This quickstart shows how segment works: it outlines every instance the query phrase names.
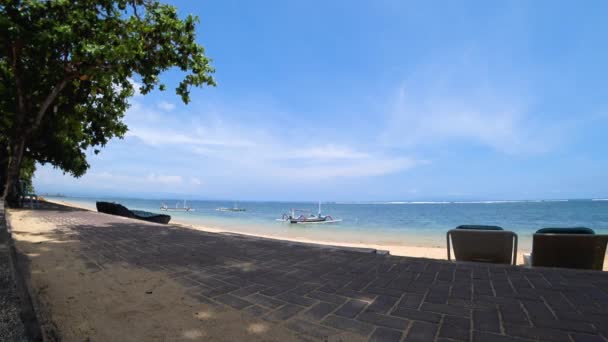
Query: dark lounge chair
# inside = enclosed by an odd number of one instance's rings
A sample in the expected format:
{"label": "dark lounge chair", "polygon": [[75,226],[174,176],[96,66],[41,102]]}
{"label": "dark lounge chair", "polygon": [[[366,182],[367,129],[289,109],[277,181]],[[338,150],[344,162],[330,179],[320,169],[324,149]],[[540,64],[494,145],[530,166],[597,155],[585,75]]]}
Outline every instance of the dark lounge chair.
{"label": "dark lounge chair", "polygon": [[597,270],[602,270],[608,239],[608,235],[601,235],[597,234],[591,229],[583,227],[575,227],[573,228],[544,228],[537,231],[533,236],[533,249],[531,257],[531,262],[532,266],[569,268]]}
{"label": "dark lounge chair", "polygon": [[504,264],[515,264],[517,256],[517,235],[513,232],[504,230],[500,227],[496,226],[466,225],[462,225],[447,232],[447,246],[448,260],[451,260],[451,250],[450,241],[453,248],[456,261],[482,262]]}
{"label": "dark lounge chair", "polygon": [[117,203],[109,202],[96,202],[96,206],[99,213],[100,212],[125,217],[138,219],[157,223],[166,224],[171,220],[171,216],[162,214],[158,214],[144,211],[136,210],[130,210],[122,205]]}

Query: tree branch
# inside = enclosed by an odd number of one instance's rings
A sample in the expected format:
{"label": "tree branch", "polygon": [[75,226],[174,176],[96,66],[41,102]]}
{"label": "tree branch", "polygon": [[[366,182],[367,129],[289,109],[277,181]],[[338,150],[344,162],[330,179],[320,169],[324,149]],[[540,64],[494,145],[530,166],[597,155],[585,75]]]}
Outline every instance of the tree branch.
{"label": "tree branch", "polygon": [[41,105],[35,117],[34,122],[30,125],[26,131],[26,135],[28,135],[32,132],[37,129],[41,122],[44,115],[50,106],[70,80],[71,80],[77,76],[77,73],[72,73],[65,76],[53,89],[47,96]]}
{"label": "tree branch", "polygon": [[20,53],[21,47],[11,43],[11,62],[15,81],[17,100],[17,105],[18,117],[22,118],[25,113],[25,103],[23,93],[23,84],[22,84],[20,72],[18,64],[18,60],[20,57]]}

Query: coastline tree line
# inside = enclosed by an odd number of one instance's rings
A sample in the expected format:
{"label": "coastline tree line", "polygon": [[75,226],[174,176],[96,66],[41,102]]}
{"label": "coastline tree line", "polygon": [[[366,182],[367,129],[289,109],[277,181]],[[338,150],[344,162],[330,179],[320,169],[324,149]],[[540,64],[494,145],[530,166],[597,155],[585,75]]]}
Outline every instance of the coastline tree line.
{"label": "coastline tree line", "polygon": [[20,0],[0,0],[0,190],[5,201],[13,207],[19,204],[18,179],[31,180],[36,164],[50,164],[76,177],[82,176],[89,167],[86,157],[88,151],[96,153],[112,138],[122,138],[128,129],[122,121],[129,99],[136,90],[145,95],[155,89],[166,90],[159,78],[163,72],[173,68],[181,70],[183,77],[174,91],[185,103],[189,103],[191,87],[214,86],[213,69],[203,47],[196,42],[197,17],[190,15],[180,18],[175,7],[152,0]]}

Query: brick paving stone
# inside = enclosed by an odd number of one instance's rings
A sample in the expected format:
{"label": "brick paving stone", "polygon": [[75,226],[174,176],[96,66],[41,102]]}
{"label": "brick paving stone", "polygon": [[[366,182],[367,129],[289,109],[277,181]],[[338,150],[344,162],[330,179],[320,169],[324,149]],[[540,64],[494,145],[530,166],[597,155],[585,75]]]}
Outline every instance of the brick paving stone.
{"label": "brick paving stone", "polygon": [[304,335],[308,335],[318,339],[326,339],[331,336],[337,333],[336,330],[331,329],[327,327],[316,324],[300,319],[295,319],[288,322],[285,326],[290,329],[296,332]]}
{"label": "brick paving stone", "polygon": [[402,295],[403,291],[398,289],[387,288],[375,287],[367,287],[365,290],[366,292],[379,295],[388,296],[392,296],[396,298],[398,298]]}
{"label": "brick paving stone", "polygon": [[470,316],[470,309],[466,308],[444,304],[423,303],[420,309],[423,311],[426,311],[458,316],[466,317]]}
{"label": "brick paving stone", "polygon": [[546,320],[538,320],[534,322],[537,327],[561,330],[576,332],[589,333],[595,333],[596,329],[590,324],[584,322],[570,321],[548,319]]}
{"label": "brick paving stone", "polygon": [[575,342],[605,342],[606,340],[600,336],[596,335],[592,335],[579,333],[574,333],[570,335]]}
{"label": "brick paving stone", "polygon": [[310,306],[314,305],[317,301],[316,300],[301,296],[293,293],[287,292],[282,294],[275,297],[277,299],[287,302],[303,306]]}
{"label": "brick paving stone", "polygon": [[527,315],[521,306],[518,302],[513,302],[512,300],[507,304],[503,304],[499,305],[499,310],[501,314],[503,322],[507,324],[519,325],[526,326],[530,326],[529,319],[528,321]]}
{"label": "brick paving stone", "polygon": [[399,303],[398,306],[400,307],[412,309],[418,309],[423,300],[424,296],[419,294],[406,294]]}
{"label": "brick paving stone", "polygon": [[414,342],[433,341],[437,332],[438,328],[437,324],[428,323],[426,322],[414,321],[411,326],[405,339],[405,341],[410,342]]}
{"label": "brick paving stone", "polygon": [[307,294],[320,287],[320,285],[315,283],[305,283],[292,290],[291,292],[295,294],[303,296]]}
{"label": "brick paving stone", "polygon": [[228,287],[225,287],[221,288],[203,288],[201,291],[202,294],[208,297],[216,297],[227,293],[231,291],[233,288]]}
{"label": "brick paving stone", "polygon": [[473,310],[473,325],[475,330],[491,332],[498,333],[500,332],[500,323],[497,309],[486,309],[484,310]]}
{"label": "brick paving stone", "polygon": [[545,304],[544,302],[540,302],[530,301],[527,300],[522,302],[525,308],[528,313],[528,315],[532,322],[534,322],[537,320],[541,320],[549,318],[553,319],[553,314]]}
{"label": "brick paving stone", "polygon": [[440,323],[441,315],[435,313],[419,311],[417,310],[399,307],[390,314],[392,315],[412,320],[423,321],[433,323]]}
{"label": "brick paving stone", "polygon": [[357,320],[362,321],[379,326],[395,329],[401,330],[405,330],[410,323],[408,320],[393,316],[390,316],[377,313],[375,312],[367,311],[360,314],[357,318]]}
{"label": "brick paving stone", "polygon": [[450,288],[449,285],[436,285],[438,286],[433,286],[429,289],[429,293],[425,299],[425,301],[432,303],[440,304],[444,304],[447,303]]}
{"label": "brick paving stone", "polygon": [[367,310],[376,312],[381,313],[388,313],[395,304],[399,299],[394,297],[388,296],[378,296],[373,302],[373,303],[368,306]]}
{"label": "brick paving stone", "polygon": [[570,337],[567,332],[559,330],[541,328],[529,327],[522,326],[516,325],[505,324],[504,327],[506,334],[511,336],[544,341],[567,342],[571,342]]}
{"label": "brick paving stone", "polygon": [[338,306],[337,304],[324,302],[320,302],[313,306],[308,310],[301,315],[306,318],[315,321],[319,321],[329,314],[335,310]]}
{"label": "brick paving stone", "polygon": [[232,295],[239,297],[246,297],[252,294],[254,294],[265,289],[267,287],[257,284],[252,284],[254,285],[247,286],[231,292]]}
{"label": "brick paving stone", "polygon": [[288,291],[296,287],[295,285],[275,285],[277,286],[272,286],[260,292],[263,294],[269,296],[275,296]]}
{"label": "brick paving stone", "polygon": [[292,304],[287,304],[272,312],[266,316],[267,319],[273,321],[283,321],[288,319],[294,316],[301,311],[304,310],[304,307]]}
{"label": "brick paving stone", "polygon": [[257,305],[253,305],[244,309],[243,311],[255,317],[261,317],[265,315],[271,311],[270,309]]}
{"label": "brick paving stone", "polygon": [[285,304],[283,301],[257,293],[252,295],[245,297],[245,299],[260,305],[273,309],[275,309]]}
{"label": "brick paving stone", "polygon": [[216,302],[210,298],[202,294],[198,288],[190,288],[185,292],[189,295],[194,298],[198,300],[199,303],[202,303],[214,306],[218,304]]}
{"label": "brick paving stone", "polygon": [[445,316],[442,321],[439,333],[439,336],[452,339],[464,341],[468,341],[470,336],[470,321],[468,318],[452,316]]}
{"label": "brick paving stone", "polygon": [[520,342],[531,341],[533,340],[517,338],[503,335],[486,332],[474,331],[473,334],[473,342]]}
{"label": "brick paving stone", "polygon": [[399,342],[403,334],[402,331],[391,329],[379,327],[374,330],[368,341],[371,342]]}
{"label": "brick paving stone", "polygon": [[368,303],[363,301],[357,300],[350,300],[346,303],[335,312],[336,315],[345,317],[349,318],[353,318],[359,314],[365,307]]}
{"label": "brick paving stone", "polygon": [[253,303],[231,295],[229,294],[225,294],[219,296],[215,298],[215,300],[226,305],[228,305],[239,310],[249,306],[253,305]]}
{"label": "brick paving stone", "polygon": [[374,329],[373,325],[335,315],[331,315],[322,321],[322,324],[338,329],[347,331],[355,333],[365,337],[369,335]]}
{"label": "brick paving stone", "polygon": [[338,295],[330,294],[323,292],[314,291],[312,292],[307,294],[306,296],[310,298],[316,299],[327,302],[334,303],[340,305],[346,302],[347,298]]}

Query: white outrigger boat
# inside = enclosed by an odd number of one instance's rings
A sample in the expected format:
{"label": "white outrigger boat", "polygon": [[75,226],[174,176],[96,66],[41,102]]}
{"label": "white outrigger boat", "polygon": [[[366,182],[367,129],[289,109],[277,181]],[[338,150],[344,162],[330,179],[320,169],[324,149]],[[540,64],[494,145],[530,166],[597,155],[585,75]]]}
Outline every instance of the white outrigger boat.
{"label": "white outrigger boat", "polygon": [[247,210],[244,208],[239,208],[237,204],[238,203],[235,203],[233,208],[223,207],[222,207],[215,209],[218,211],[235,212],[243,212]]}
{"label": "white outrigger boat", "polygon": [[161,204],[160,209],[162,211],[183,211],[187,212],[191,211],[195,211],[195,209],[188,206],[187,205],[185,200],[184,199],[183,206],[184,207],[179,207],[179,203],[176,203],[175,208],[171,207],[169,207],[164,203]]}
{"label": "white outrigger boat", "polygon": [[331,223],[335,223],[340,222],[343,220],[338,218],[333,218],[332,216],[326,215],[325,216],[321,214],[321,203],[319,202],[318,214],[316,215],[310,213],[310,210],[304,209],[291,209],[289,214],[283,214],[281,218],[276,220],[282,222],[288,222],[294,224],[310,224]]}

